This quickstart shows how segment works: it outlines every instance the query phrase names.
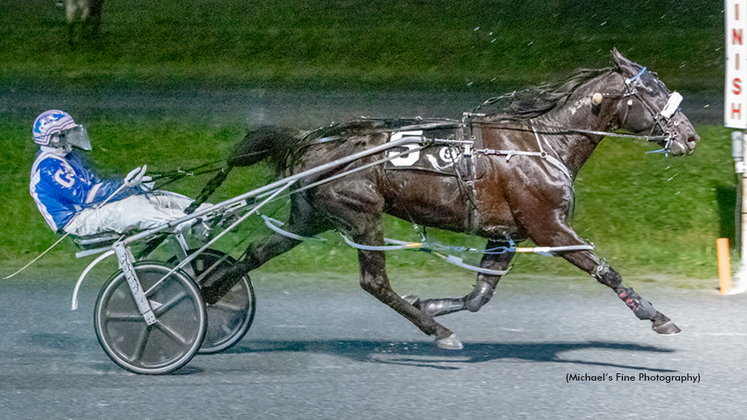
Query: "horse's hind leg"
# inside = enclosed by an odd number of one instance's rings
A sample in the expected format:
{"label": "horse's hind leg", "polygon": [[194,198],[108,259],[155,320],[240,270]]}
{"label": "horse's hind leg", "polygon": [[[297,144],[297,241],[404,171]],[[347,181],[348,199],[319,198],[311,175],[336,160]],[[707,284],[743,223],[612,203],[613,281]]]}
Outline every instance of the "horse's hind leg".
{"label": "horse's hind leg", "polygon": [[[472,292],[460,298],[440,298],[423,300],[411,295],[405,296],[404,298],[423,311],[430,315],[435,316],[444,315],[464,310],[468,310],[472,312],[476,312],[491,299],[501,276],[489,274],[479,273],[477,276],[477,280]],[[481,260],[480,267],[486,269],[501,271],[505,270],[510,262],[514,254],[513,252],[506,252],[502,253],[486,253]],[[509,248],[509,242],[488,240],[487,250],[502,247]]]}
{"label": "horse's hind leg", "polygon": [[[268,237],[252,243],[247,248],[243,256],[236,264],[226,271],[215,276],[217,280],[210,284],[202,285],[202,292],[206,303],[211,304],[220,300],[246,273],[259,267],[271,259],[289,251],[303,242],[280,234],[274,233]],[[290,219],[284,228],[288,232],[303,236],[311,237],[328,230],[330,227],[317,218],[304,199],[292,200],[291,215]]]}
{"label": "horse's hind leg", "polygon": [[[351,237],[354,242],[366,246],[384,246],[383,219],[384,199],[377,190],[373,182],[362,177],[357,179],[346,178],[346,182],[341,182],[320,188],[315,201],[315,207],[337,227]],[[436,335],[436,343],[439,347],[447,349],[459,349],[463,347],[451,331],[438,323],[432,316],[422,311],[396,294],[391,287],[385,268],[386,260],[384,251],[361,248],[358,251],[361,287],[376,298],[409,320],[427,335]]]}
{"label": "horse's hind leg", "polygon": [[[461,349],[462,345],[452,332],[435,321],[433,317],[410,303],[396,294],[391,287],[385,268],[385,252],[378,251],[359,250],[360,277],[361,287],[382,302],[386,304],[413,323],[426,334],[436,336],[436,343],[440,348],[449,349]],[[358,242],[373,245],[383,244],[383,234],[374,235],[356,236],[354,240]]]}
{"label": "horse's hind leg", "polygon": [[272,258],[287,252],[302,242],[285,237],[278,234],[274,234],[269,237],[249,245],[245,257],[236,262],[236,264],[227,269],[223,272],[217,272],[214,277],[216,280],[211,283],[202,285],[202,291],[203,297],[207,304],[212,304],[217,302],[248,272],[260,266]]}

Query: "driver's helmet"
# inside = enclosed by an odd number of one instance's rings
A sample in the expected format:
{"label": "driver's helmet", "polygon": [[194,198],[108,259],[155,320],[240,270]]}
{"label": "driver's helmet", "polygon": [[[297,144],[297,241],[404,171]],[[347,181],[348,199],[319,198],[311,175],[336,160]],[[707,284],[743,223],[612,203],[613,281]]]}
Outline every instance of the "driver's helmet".
{"label": "driver's helmet", "polygon": [[42,146],[70,149],[72,147],[76,147],[81,149],[91,151],[91,146],[90,141],[85,127],[76,124],[72,117],[66,112],[59,110],[48,110],[39,115],[34,122],[32,131],[34,142]]}

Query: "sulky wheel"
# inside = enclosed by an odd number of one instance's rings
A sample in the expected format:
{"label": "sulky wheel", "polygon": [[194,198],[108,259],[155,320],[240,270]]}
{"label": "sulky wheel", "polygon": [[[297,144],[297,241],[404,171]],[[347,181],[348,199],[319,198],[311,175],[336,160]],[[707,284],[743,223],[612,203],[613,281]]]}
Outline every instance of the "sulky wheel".
{"label": "sulky wheel", "polygon": [[190,361],[200,348],[207,328],[207,313],[199,288],[189,276],[179,270],[166,277],[173,267],[163,263],[146,261],[134,263],[134,270],[140,282],[156,318],[156,323],[149,326],[139,311],[122,269],[115,273],[107,282],[99,294],[94,311],[94,326],[101,347],[114,362],[125,369],[140,374],[165,374],[177,370]]}
{"label": "sulky wheel", "polygon": [[[206,335],[199,353],[208,354],[220,352],[230,348],[240,341],[251,327],[255,312],[255,297],[253,287],[249,275],[244,275],[240,281],[225,295],[219,301],[214,304],[207,305],[208,323]],[[206,249],[191,262],[193,270],[198,279],[207,270],[222,259],[220,263],[210,271],[217,273],[233,266],[236,262],[233,258],[217,250]],[[200,284],[209,283],[212,279],[210,273],[203,279],[199,280]],[[176,263],[175,257],[168,262]],[[191,249],[190,254],[195,251]]]}

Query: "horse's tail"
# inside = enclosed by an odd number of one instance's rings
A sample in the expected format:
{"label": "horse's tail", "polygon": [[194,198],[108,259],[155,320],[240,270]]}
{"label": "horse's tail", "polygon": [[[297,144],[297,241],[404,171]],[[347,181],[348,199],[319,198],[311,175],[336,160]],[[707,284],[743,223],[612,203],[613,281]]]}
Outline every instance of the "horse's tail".
{"label": "horse's tail", "polygon": [[274,167],[277,172],[282,172],[288,167],[290,159],[294,152],[298,151],[300,144],[304,138],[304,132],[291,128],[272,126],[263,126],[259,128],[249,132],[233,151],[227,160],[229,167],[238,166],[249,166],[261,161],[266,160]]}
{"label": "horse's tail", "polygon": [[200,205],[206,201],[225,180],[234,166],[250,166],[266,159],[273,166],[277,173],[281,173],[287,169],[292,155],[304,138],[304,133],[296,129],[273,126],[263,126],[255,130],[249,132],[233,150],[226,159],[227,167],[218,172],[206,185],[190,206],[184,212],[190,215]]}

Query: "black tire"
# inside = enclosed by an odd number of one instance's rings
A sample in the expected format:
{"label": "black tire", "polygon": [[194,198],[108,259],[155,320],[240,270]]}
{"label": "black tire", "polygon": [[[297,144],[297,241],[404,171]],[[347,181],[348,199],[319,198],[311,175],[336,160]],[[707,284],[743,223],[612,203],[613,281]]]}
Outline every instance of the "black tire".
{"label": "black tire", "polygon": [[[248,275],[244,275],[240,281],[225,295],[218,302],[206,306],[207,310],[208,324],[205,338],[199,352],[201,354],[212,354],[227,350],[235,345],[245,336],[252,324],[256,308],[256,301],[252,283]],[[190,262],[197,278],[219,261],[223,259],[218,266],[212,270],[217,273],[233,266],[236,262],[233,258],[220,251],[207,249]],[[211,281],[211,276],[209,275],[198,282],[203,284]],[[169,262],[175,264],[177,260],[174,256]],[[197,250],[189,250],[190,254]]]}
{"label": "black tire", "polygon": [[149,326],[139,311],[122,270],[116,272],[100,291],[94,311],[94,324],[97,337],[102,349],[116,364],[129,371],[140,374],[165,374],[173,372],[187,364],[200,348],[207,329],[207,312],[198,285],[180,269],[166,277],[173,267],[161,262],[146,261],[134,263],[134,270],[149,301],[156,317],[156,323]]}

